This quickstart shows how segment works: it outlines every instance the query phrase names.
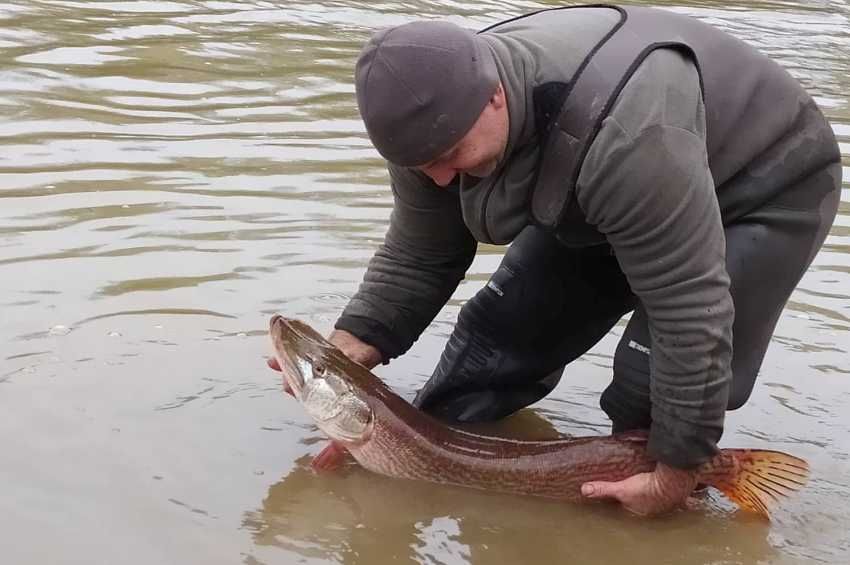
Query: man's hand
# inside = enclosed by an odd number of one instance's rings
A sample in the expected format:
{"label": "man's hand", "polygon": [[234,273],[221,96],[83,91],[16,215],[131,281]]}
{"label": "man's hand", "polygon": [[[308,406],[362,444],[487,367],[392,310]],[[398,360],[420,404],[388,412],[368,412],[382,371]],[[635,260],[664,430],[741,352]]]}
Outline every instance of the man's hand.
{"label": "man's hand", "polygon": [[581,490],[583,496],[593,499],[616,499],[628,510],[638,515],[653,516],[668,512],[682,505],[697,486],[696,472],[691,470],[682,470],[658,463],[654,471],[638,474],[619,482],[604,482],[598,481],[585,483]]}
{"label": "man's hand", "polygon": [[[268,357],[266,361],[269,368],[279,372],[283,372],[276,358],[273,355],[272,357]],[[284,378],[282,382],[284,391],[290,395],[294,396],[293,392],[285,378]]]}
{"label": "man's hand", "polygon": [[370,370],[382,362],[383,358],[379,350],[373,346],[364,342],[352,334],[344,330],[333,330],[327,340],[341,350],[346,356]]}
{"label": "man's hand", "polygon": [[[341,350],[346,356],[370,370],[382,362],[382,355],[378,349],[364,342],[352,334],[344,330],[333,330],[327,340]],[[267,358],[267,365],[274,370],[282,371],[277,361],[274,357]],[[290,392],[287,386],[287,392]]]}

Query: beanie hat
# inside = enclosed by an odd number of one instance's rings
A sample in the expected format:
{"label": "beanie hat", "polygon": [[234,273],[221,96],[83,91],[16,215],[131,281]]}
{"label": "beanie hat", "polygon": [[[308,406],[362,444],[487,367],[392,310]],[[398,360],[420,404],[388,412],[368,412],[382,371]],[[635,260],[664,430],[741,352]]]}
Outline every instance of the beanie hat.
{"label": "beanie hat", "polygon": [[499,77],[494,58],[483,38],[472,31],[447,22],[419,21],[376,32],[363,48],[356,65],[355,82],[358,107],[372,143],[383,157],[396,165],[409,167],[422,165],[438,157],[453,146],[471,129],[496,89]]}

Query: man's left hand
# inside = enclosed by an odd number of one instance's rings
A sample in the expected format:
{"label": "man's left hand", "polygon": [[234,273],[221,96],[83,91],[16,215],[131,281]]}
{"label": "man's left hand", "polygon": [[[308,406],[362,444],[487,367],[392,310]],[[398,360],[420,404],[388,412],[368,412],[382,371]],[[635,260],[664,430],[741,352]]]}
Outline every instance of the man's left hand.
{"label": "man's left hand", "polygon": [[682,470],[658,463],[654,471],[638,474],[619,482],[609,482],[597,481],[585,483],[581,490],[583,496],[592,499],[616,499],[628,510],[641,516],[652,516],[665,513],[683,505],[697,485],[696,472],[692,470]]}

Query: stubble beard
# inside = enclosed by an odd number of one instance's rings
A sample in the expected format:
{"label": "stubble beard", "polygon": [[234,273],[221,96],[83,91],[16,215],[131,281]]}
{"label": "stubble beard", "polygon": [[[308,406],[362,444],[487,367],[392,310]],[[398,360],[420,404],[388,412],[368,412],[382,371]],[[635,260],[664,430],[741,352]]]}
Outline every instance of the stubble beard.
{"label": "stubble beard", "polygon": [[465,174],[478,178],[485,178],[489,176],[495,171],[499,163],[499,158],[493,158],[472,169],[464,171]]}

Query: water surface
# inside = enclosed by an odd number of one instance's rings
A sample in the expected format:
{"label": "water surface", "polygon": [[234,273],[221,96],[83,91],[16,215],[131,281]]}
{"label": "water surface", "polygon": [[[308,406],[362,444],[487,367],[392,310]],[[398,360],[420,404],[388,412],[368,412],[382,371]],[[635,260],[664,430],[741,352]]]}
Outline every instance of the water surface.
{"label": "water surface", "polygon": [[[723,444],[791,450],[812,463],[813,481],[766,525],[714,497],[670,519],[641,521],[609,507],[584,507],[386,479],[355,469],[329,476],[311,473],[308,458],[323,447],[322,436],[293,401],[282,396],[277,376],[264,367],[266,318],[278,310],[328,330],[354,290],[385,231],[391,204],[382,162],[366,138],[353,98],[352,69],[359,48],[374,29],[418,18],[443,18],[475,28],[550,4],[536,2],[366,1],[352,0],[304,2],[172,0],[100,1],[25,1],[0,3],[0,344],[0,485],[0,536],[3,563],[492,563],[547,562],[656,564],[850,563],[850,423],[845,415],[850,397],[850,55],[850,5],[845,1],[666,2],[663,6],[710,22],[763,49],[803,82],[827,113],[842,144],[846,180],[841,211],[830,236],[783,313],[752,399],[744,410],[730,414]],[[607,421],[596,403],[610,376],[612,355],[622,324],[574,365],[551,397],[504,423],[510,434],[605,434]],[[410,354],[379,371],[401,394],[410,395],[430,373],[459,309],[498,264],[503,248],[483,246],[467,279]]]}

